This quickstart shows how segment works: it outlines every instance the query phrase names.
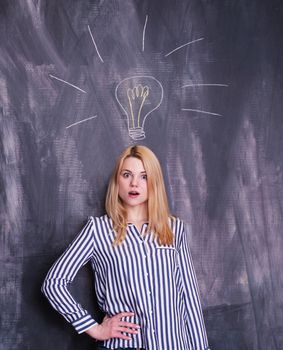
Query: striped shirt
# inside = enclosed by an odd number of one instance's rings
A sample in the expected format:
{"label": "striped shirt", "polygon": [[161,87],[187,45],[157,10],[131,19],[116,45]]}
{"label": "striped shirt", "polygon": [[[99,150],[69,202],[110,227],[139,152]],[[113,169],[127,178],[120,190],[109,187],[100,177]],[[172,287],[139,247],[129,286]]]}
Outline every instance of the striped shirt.
{"label": "striped shirt", "polygon": [[188,238],[182,221],[177,218],[170,218],[170,226],[174,234],[174,242],[172,246],[163,246],[158,244],[155,234],[147,232],[147,224],[143,224],[140,233],[134,224],[128,224],[126,238],[119,246],[112,246],[115,236],[111,219],[106,215],[100,217],[90,217],[80,233],[58,260],[54,264],[49,271],[43,284],[42,290],[54,308],[60,313],[74,326],[78,333],[84,332],[97,323],[92,317],[71,295],[67,286],[72,282],[79,269],[90,261],[95,277],[95,287],[100,308],[105,314],[112,316],[125,311],[134,312],[134,315],[123,320],[139,324],[141,328],[138,334],[133,334],[129,340],[114,338],[104,341],[104,345],[110,349],[131,347],[152,350],[208,350],[208,344],[199,296],[197,283],[188,245]]}

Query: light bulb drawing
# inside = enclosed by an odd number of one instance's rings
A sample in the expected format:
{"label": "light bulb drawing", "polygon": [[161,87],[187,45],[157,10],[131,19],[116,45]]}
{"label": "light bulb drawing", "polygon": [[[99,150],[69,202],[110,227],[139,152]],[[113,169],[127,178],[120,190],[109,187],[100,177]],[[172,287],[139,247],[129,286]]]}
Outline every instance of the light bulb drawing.
{"label": "light bulb drawing", "polygon": [[[141,113],[144,103],[146,99],[149,95],[149,89],[148,85],[143,87],[140,83],[138,86],[136,86],[132,89],[129,88],[127,91],[128,102],[130,107],[130,118],[133,131],[134,129],[132,137],[136,136],[138,138],[144,138],[144,134],[143,130],[139,131],[141,127],[140,125],[141,117]],[[138,107],[138,110],[135,110],[134,107]],[[136,119],[135,120],[135,115],[137,115]]]}
{"label": "light bulb drawing", "polygon": [[[163,86],[157,79],[149,75],[131,76],[122,80],[116,87],[115,92],[115,97],[117,101],[127,118],[128,130],[129,137],[135,140],[141,140],[146,137],[144,129],[145,121],[149,115],[161,105],[163,98]],[[229,84],[218,83],[214,82],[197,82],[191,81],[180,87],[183,89],[193,87],[229,87]],[[166,59],[173,54],[178,53],[193,44],[199,43],[205,39],[204,36],[187,42],[173,49],[169,52],[162,55]],[[194,115],[217,116],[222,116],[221,114],[202,109],[192,108],[180,108],[184,112],[189,112]],[[92,31],[89,24],[87,26],[88,34],[91,40],[97,55],[101,63],[105,63],[100,53]],[[89,93],[76,85],[49,73],[49,77],[67,85],[83,93]],[[146,14],[142,32],[141,52],[145,52],[145,39],[149,15]],[[66,129],[76,126],[93,119],[97,117],[96,115],[75,122],[67,126]]]}
{"label": "light bulb drawing", "polygon": [[163,86],[157,79],[152,76],[133,76],[124,79],[116,86],[115,93],[116,100],[126,115],[127,119],[129,136],[134,140],[141,140],[146,138],[144,128],[146,118],[161,105],[163,98]]}

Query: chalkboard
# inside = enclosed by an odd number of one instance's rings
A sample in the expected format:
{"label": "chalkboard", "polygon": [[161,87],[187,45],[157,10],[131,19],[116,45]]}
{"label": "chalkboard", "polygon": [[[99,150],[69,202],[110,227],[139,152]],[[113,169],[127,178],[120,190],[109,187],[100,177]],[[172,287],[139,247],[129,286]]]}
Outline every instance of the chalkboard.
{"label": "chalkboard", "polygon": [[[283,85],[283,5],[281,1],[232,0],[226,1],[200,0],[140,0],[93,1],[87,0],[49,0],[27,1],[1,0],[0,5],[0,34],[1,38],[0,75],[1,116],[0,123],[0,188],[1,245],[0,304],[1,350],[54,349],[94,349],[95,343],[85,335],[77,335],[70,325],[53,310],[40,292],[42,282],[50,266],[80,230],[89,215],[97,216],[103,214],[106,187],[117,155],[129,144],[146,144],[158,155],[162,165],[172,212],[186,222],[190,230],[191,249],[199,282],[210,347],[219,350],[278,350],[283,348],[283,253],[283,188],[282,183]],[[91,273],[87,267],[80,271],[72,287],[73,293],[90,312],[99,317]]]}

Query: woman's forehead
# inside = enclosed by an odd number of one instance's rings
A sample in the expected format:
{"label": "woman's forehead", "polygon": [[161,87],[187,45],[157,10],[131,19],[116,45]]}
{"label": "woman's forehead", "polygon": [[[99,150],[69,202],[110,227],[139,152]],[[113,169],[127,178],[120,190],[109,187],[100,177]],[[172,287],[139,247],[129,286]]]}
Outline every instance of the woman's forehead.
{"label": "woman's forehead", "polygon": [[142,161],[139,159],[135,157],[127,157],[123,162],[122,166],[122,170],[126,169],[129,170],[133,172],[145,172],[145,169]]}

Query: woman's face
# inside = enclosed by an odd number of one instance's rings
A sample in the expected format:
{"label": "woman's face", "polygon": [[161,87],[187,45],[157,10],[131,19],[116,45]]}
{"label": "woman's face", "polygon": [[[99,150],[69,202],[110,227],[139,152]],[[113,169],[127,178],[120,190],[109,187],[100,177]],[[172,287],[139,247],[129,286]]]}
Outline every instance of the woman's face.
{"label": "woman's face", "polygon": [[148,195],[147,180],[147,175],[142,162],[140,159],[133,157],[129,157],[124,160],[120,174],[118,176],[118,186],[119,190],[118,193],[126,208],[140,206],[147,206]]}

